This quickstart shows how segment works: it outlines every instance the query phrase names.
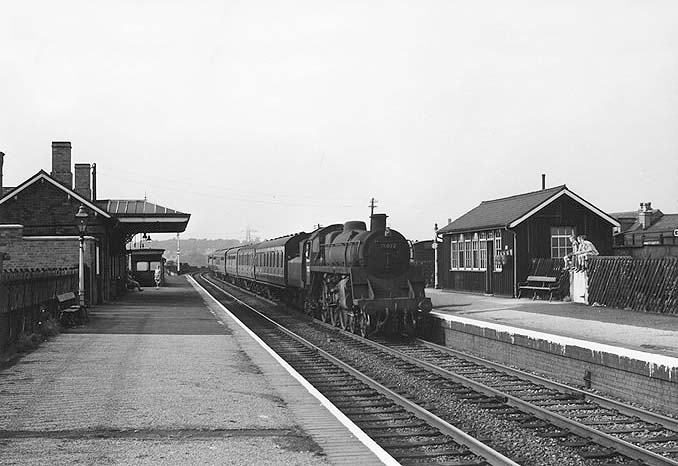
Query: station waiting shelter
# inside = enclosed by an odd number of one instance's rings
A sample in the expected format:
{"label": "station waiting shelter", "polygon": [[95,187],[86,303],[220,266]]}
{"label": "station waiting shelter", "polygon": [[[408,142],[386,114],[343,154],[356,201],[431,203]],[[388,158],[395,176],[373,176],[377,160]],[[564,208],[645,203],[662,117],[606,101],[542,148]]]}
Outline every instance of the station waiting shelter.
{"label": "station waiting shelter", "polygon": [[155,286],[155,269],[160,268],[160,286],[164,286],[165,282],[165,260],[163,256],[165,249],[158,249],[148,248],[146,249],[128,249],[128,267],[135,279],[139,282],[141,286]]}

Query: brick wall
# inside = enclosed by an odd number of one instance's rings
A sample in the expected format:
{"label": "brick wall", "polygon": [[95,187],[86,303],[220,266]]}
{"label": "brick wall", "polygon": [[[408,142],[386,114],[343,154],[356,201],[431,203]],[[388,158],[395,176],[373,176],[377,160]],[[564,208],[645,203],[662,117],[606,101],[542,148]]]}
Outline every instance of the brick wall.
{"label": "brick wall", "polygon": [[[19,269],[47,269],[79,266],[79,238],[71,236],[59,237],[26,237],[22,235],[23,227],[15,225],[0,225],[0,253],[4,253],[5,260],[1,263],[4,270]],[[96,286],[96,251],[97,241],[92,237],[86,237],[84,243],[84,263],[86,267],[86,296],[90,304],[98,302],[100,290]]]}
{"label": "brick wall", "polygon": [[678,407],[675,401],[678,397],[678,367],[669,368],[609,353],[593,351],[589,349],[573,346],[566,346],[551,342],[466,324],[439,320],[438,324],[443,329],[445,346],[500,363],[523,369],[572,386],[584,386],[584,376],[587,371],[591,374],[591,388],[624,400],[636,402],[678,415]]}
{"label": "brick wall", "polygon": [[20,268],[56,268],[78,266],[79,261],[78,238],[72,237],[66,237],[57,239],[39,239],[25,238],[21,241],[14,242],[7,250],[9,257],[4,263],[5,269]]}

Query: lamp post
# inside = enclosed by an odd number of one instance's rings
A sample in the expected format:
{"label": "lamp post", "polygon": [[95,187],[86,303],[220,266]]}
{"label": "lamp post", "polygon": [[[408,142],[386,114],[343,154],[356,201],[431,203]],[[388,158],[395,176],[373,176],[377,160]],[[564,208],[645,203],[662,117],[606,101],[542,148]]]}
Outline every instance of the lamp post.
{"label": "lamp post", "polygon": [[85,304],[85,291],[84,268],[84,236],[86,231],[88,214],[84,211],[84,206],[80,204],[79,211],[75,214],[79,235],[79,305],[84,308]]}
{"label": "lamp post", "polygon": [[439,288],[438,269],[438,240],[437,242],[438,236],[437,232],[438,230],[438,225],[436,222],[434,225],[434,236],[432,246],[434,250],[434,288],[437,289]]}

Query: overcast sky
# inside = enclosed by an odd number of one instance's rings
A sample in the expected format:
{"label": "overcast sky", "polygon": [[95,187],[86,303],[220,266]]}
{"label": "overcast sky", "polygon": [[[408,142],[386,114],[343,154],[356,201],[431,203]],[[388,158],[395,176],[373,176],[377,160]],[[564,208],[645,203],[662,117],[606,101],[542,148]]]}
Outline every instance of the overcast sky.
{"label": "overcast sky", "polygon": [[51,141],[72,141],[74,163],[97,163],[99,198],[143,199],[193,215],[184,237],[242,238],[248,226],[264,239],[350,219],[368,220],[370,197],[378,200],[377,211],[388,213],[390,225],[412,240],[431,238],[435,221],[441,226],[486,200],[541,189],[541,173],[547,173],[547,186],[564,185],[607,212],[635,210],[644,200],[667,213],[678,213],[678,1],[598,1],[311,0],[307,1],[59,1],[5,2],[0,15],[0,151],[5,152],[4,185],[15,186],[41,170],[51,171]]}

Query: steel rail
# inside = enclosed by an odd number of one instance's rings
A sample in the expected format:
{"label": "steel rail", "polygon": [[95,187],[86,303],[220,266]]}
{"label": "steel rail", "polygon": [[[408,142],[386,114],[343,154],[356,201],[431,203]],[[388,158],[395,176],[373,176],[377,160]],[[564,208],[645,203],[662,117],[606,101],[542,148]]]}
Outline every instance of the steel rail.
{"label": "steel rail", "polygon": [[462,384],[488,396],[500,398],[507,404],[567,430],[582,437],[591,439],[603,446],[609,448],[630,458],[645,462],[649,466],[678,466],[678,462],[644,449],[608,434],[599,431],[586,425],[532,404],[521,399],[465,377],[394,349],[373,341],[356,337],[351,333],[338,330],[352,338],[379,350],[397,357],[444,377]]}
{"label": "steel rail", "polygon": [[521,466],[515,462],[430,412],[376,381],[312,343],[288,329],[228,292],[222,289],[223,293],[228,295],[238,302],[252,311],[290,337],[323,357],[347,372],[357,379],[364,383],[412,413],[438,429],[444,434],[449,436],[459,443],[467,447],[470,451],[486,460],[493,466]]}
{"label": "steel rail", "polygon": [[[645,462],[649,466],[678,466],[678,462],[662,456],[563,416],[532,404],[521,399],[429,363],[374,341],[363,338],[329,324],[314,320],[316,324],[332,329],[359,342],[364,343],[445,377],[454,380],[488,396],[499,397],[508,404],[565,429],[582,437],[592,439],[602,446],[610,448],[630,458]],[[611,400],[529,374],[475,357],[422,340],[416,340],[431,348],[444,351],[500,371],[508,371],[528,379],[534,383],[547,385],[569,393],[587,397],[604,407],[615,409],[624,414],[638,417],[648,422],[655,422],[671,430],[678,430],[674,427],[678,422],[670,418],[652,413],[648,413],[625,404]],[[232,297],[253,310],[252,306]],[[384,387],[386,391],[399,395]],[[640,414],[647,415],[645,420]],[[334,356],[327,355],[335,360]]]}
{"label": "steel rail", "polygon": [[522,378],[527,379],[533,383],[558,390],[578,397],[582,399],[587,399],[596,403],[603,407],[616,410],[621,413],[628,416],[635,416],[646,422],[658,424],[669,430],[678,431],[678,419],[676,419],[639,408],[614,400],[532,374],[498,363],[490,361],[430,342],[425,340],[417,339],[415,340],[423,346],[450,354],[457,357],[503,372]]}

